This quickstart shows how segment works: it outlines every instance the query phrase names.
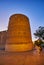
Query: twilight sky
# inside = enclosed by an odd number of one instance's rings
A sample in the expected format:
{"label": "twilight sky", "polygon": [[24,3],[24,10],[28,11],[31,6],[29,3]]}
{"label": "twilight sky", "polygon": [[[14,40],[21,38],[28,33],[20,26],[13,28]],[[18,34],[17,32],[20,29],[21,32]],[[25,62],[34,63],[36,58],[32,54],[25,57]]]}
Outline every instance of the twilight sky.
{"label": "twilight sky", "polygon": [[34,33],[36,29],[40,26],[44,26],[44,0],[0,0],[0,31],[7,30],[9,19],[9,17],[13,14],[19,13],[27,15],[30,21],[31,29],[32,36],[32,40],[35,40],[33,33]]}

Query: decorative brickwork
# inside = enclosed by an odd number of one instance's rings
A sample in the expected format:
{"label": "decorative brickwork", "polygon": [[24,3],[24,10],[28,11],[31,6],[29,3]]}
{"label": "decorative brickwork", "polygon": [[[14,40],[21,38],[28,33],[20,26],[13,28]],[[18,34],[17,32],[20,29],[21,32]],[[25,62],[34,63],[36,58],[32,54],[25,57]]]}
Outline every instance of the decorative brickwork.
{"label": "decorative brickwork", "polygon": [[30,23],[28,17],[22,14],[15,14],[11,16],[9,20],[9,22],[7,34],[6,46],[5,50],[8,51],[28,51],[33,49],[33,45],[31,36]]}

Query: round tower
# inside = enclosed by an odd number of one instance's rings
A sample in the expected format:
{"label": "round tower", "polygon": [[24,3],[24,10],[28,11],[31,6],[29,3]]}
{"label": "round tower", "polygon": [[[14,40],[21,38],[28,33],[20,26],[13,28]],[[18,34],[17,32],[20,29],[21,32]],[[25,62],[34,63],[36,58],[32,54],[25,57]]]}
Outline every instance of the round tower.
{"label": "round tower", "polygon": [[15,14],[11,16],[9,20],[9,22],[7,34],[6,46],[5,50],[8,51],[28,51],[33,49],[33,45],[31,35],[30,25],[30,21],[29,21],[28,17],[22,14]]}

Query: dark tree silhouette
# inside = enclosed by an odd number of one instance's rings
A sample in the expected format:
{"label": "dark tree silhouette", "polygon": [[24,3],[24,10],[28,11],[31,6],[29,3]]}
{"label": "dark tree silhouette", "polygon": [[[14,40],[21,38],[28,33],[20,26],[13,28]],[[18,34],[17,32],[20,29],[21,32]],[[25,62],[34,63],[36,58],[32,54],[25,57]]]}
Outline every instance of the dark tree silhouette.
{"label": "dark tree silhouette", "polygon": [[44,27],[40,26],[36,31],[34,34],[36,38],[44,40]]}

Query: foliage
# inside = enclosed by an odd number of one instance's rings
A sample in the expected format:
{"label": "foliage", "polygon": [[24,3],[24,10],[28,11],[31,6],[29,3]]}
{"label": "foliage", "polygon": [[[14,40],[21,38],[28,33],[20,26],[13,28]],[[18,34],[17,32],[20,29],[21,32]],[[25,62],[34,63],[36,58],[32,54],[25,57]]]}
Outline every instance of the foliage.
{"label": "foliage", "polygon": [[37,40],[33,43],[38,46],[42,46],[40,45],[43,44],[43,42],[42,41],[38,39],[39,40]]}
{"label": "foliage", "polygon": [[34,34],[36,38],[43,39],[44,41],[44,27],[40,26],[36,31]]}

